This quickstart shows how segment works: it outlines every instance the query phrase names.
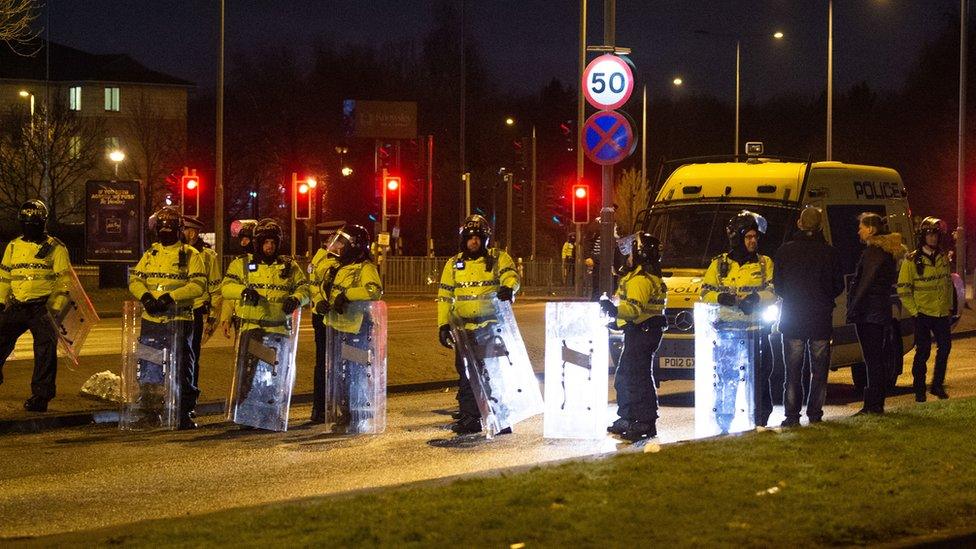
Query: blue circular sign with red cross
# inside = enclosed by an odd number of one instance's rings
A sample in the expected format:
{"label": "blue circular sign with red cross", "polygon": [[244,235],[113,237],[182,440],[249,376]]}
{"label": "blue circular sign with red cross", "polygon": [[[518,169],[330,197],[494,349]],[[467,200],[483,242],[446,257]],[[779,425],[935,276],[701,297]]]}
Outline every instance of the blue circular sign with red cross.
{"label": "blue circular sign with red cross", "polygon": [[585,123],[583,141],[585,156],[598,165],[613,165],[628,157],[636,149],[636,141],[630,121],[624,114],[614,111],[600,111],[590,116]]}

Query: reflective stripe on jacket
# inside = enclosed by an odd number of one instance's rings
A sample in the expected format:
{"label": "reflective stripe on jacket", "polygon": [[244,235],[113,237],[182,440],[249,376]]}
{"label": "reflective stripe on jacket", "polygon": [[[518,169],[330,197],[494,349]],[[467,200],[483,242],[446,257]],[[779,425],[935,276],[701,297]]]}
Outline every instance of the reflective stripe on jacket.
{"label": "reflective stripe on jacket", "polygon": [[520,279],[513,260],[506,252],[493,248],[488,250],[487,255],[471,260],[465,260],[462,254],[458,254],[447,261],[443,270],[437,298],[438,318],[438,325],[449,324],[452,313],[467,321],[471,329],[485,323],[496,314],[490,300],[501,286],[506,286],[517,292],[520,285]]}
{"label": "reflective stripe on jacket", "polygon": [[[754,292],[758,294],[763,305],[771,305],[777,300],[772,288],[773,270],[773,262],[768,256],[758,255],[758,261],[745,263],[741,265],[730,257],[728,253],[723,253],[712,260],[703,278],[700,297],[702,302],[711,303],[718,303],[718,294],[725,293],[734,294],[739,300]],[[722,263],[726,263],[727,272],[722,276]]]}
{"label": "reflective stripe on jacket", "polygon": [[[252,254],[241,255],[230,263],[221,286],[221,290],[223,298],[234,303],[235,316],[242,320],[241,332],[258,328],[271,332],[286,334],[286,315],[282,308],[284,300],[289,297],[296,297],[302,306],[307,306],[310,300],[308,283],[304,274],[298,264],[288,258],[280,257],[271,264],[257,262]],[[254,288],[261,297],[256,306],[245,304],[241,301],[241,293],[248,287]]]}
{"label": "reflective stripe on jacket", "polygon": [[196,299],[205,294],[207,287],[207,278],[204,264],[200,253],[191,246],[180,243],[164,246],[157,241],[143,255],[134,269],[129,271],[129,290],[136,299],[140,299],[147,291],[155,298],[167,293],[176,301],[177,309],[174,314],[152,315],[144,312],[142,318],[159,323],[175,320],[193,320],[192,307]]}
{"label": "reflective stripe on jacket", "polygon": [[618,311],[616,325],[621,328],[628,324],[638,325],[654,316],[659,316],[664,314],[667,298],[667,287],[661,278],[646,271],[641,265],[620,279],[615,295],[619,298]]}
{"label": "reflective stripe on jacket", "polygon": [[[4,251],[0,269],[0,303],[8,303],[11,297],[21,302],[39,298],[66,291],[70,282],[67,277],[71,267],[67,249],[59,239],[49,236],[45,242],[40,243],[28,242],[19,237],[9,242]],[[43,251],[43,257],[37,257]]]}
{"label": "reflective stripe on jacket", "polygon": [[[383,289],[379,273],[375,264],[369,261],[340,266],[335,262],[327,261],[320,263],[320,268],[315,270],[313,281],[317,280],[320,287],[320,294],[327,300],[330,306],[334,305],[336,298],[343,293],[350,302],[363,301],[378,301],[382,296]],[[332,309],[323,318],[323,323],[341,332],[354,333],[359,332],[362,321],[362,311],[355,312],[347,308],[346,313],[340,314]],[[321,289],[322,284],[328,291],[328,295],[322,294]]]}
{"label": "reflective stripe on jacket", "polygon": [[[947,257],[941,253],[937,254],[934,262],[922,253],[920,258],[917,250],[909,254],[901,264],[897,285],[897,294],[906,310],[913,316],[920,314],[937,317],[949,316],[952,308],[954,289],[952,283],[950,266]],[[915,262],[920,261],[923,267],[920,275]]]}

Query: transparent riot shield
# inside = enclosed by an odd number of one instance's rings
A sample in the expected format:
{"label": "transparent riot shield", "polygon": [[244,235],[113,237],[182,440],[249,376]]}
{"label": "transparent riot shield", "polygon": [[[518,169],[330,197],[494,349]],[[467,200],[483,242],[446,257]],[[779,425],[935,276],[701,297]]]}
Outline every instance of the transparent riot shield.
{"label": "transparent riot shield", "polygon": [[179,347],[186,339],[180,335],[180,322],[157,323],[142,318],[143,309],[141,302],[129,301],[123,303],[123,319],[122,323],[123,363],[121,375],[122,391],[122,404],[120,412],[119,427],[123,430],[174,429],[178,427],[178,414],[180,399],[178,377],[178,358],[183,350]]}
{"label": "transparent riot shield", "polygon": [[482,424],[489,438],[523,420],[543,412],[543,401],[540,389],[516,322],[510,303],[491,298],[494,314],[475,323],[467,323],[459,317],[451,317],[452,334],[461,351],[468,377],[482,416]]}
{"label": "transparent riot shield", "polygon": [[238,334],[236,346],[235,371],[228,403],[228,419],[234,423],[274,431],[286,431],[291,397],[295,379],[295,355],[297,347],[300,317],[300,308],[287,318],[286,325],[267,329],[261,328],[251,329]]}
{"label": "transparent riot shield", "polygon": [[52,294],[47,303],[47,314],[58,337],[60,350],[77,366],[81,348],[88,335],[100,319],[95,311],[74,270],[69,268],[69,271],[62,276],[60,289]]}
{"label": "transparent riot shield", "polygon": [[326,422],[329,432],[355,434],[380,434],[386,429],[386,390],[387,360],[386,303],[381,301],[359,301],[346,304],[346,311],[341,317],[343,321],[326,329],[327,354],[326,359]]}
{"label": "transparent riot shield", "polygon": [[695,343],[695,430],[696,438],[752,430],[756,425],[756,413],[759,403],[759,386],[756,382],[762,331],[761,320],[755,315],[745,315],[736,308],[696,302],[694,309]]}
{"label": "transparent riot shield", "polygon": [[544,438],[566,438],[597,439],[606,437],[609,370],[609,336],[606,324],[608,320],[598,303],[556,302],[546,304],[545,391]]}

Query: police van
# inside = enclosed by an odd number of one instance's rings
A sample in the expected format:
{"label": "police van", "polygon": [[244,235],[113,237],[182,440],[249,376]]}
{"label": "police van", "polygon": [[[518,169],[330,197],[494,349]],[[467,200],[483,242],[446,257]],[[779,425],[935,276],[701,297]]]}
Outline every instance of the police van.
{"label": "police van", "polygon": [[[659,380],[694,379],[694,340],[693,305],[699,300],[703,275],[712,259],[727,250],[726,224],[731,217],[744,209],[761,214],[768,222],[768,229],[760,240],[760,253],[772,257],[777,249],[793,235],[801,208],[814,205],[824,211],[823,231],[826,238],[836,249],[848,279],[853,273],[864,246],[857,237],[858,215],[864,212],[874,212],[886,217],[891,231],[902,234],[902,243],[912,250],[913,230],[905,188],[899,174],[894,169],[830,161],[816,162],[763,156],[761,143],[748,143],[747,160],[736,162],[730,156],[697,158],[675,161],[676,168],[664,182],[649,208],[639,213],[635,226],[658,237],[662,243],[662,265],[669,294],[666,313],[669,325],[656,356],[655,374]],[[854,326],[846,323],[846,296],[839,296],[833,314],[832,369],[858,365],[852,372],[855,386],[864,386],[863,361]],[[902,355],[914,345],[913,320],[892,295],[895,318],[889,331],[886,359],[892,363],[892,384],[902,370]],[[773,341],[773,356],[781,360],[781,346]]]}

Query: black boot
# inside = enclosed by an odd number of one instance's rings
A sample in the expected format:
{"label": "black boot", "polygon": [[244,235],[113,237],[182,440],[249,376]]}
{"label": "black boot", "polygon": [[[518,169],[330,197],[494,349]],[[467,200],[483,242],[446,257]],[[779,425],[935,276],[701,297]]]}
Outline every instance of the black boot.
{"label": "black boot", "polygon": [[630,420],[623,418],[617,418],[611,425],[607,427],[607,432],[612,434],[621,435],[629,429],[631,424]]}
{"label": "black boot", "polygon": [[189,414],[181,415],[178,425],[177,430],[190,430],[195,429],[198,427]]}
{"label": "black boot", "polygon": [[48,400],[38,396],[34,395],[25,401],[24,406],[24,410],[31,412],[46,412],[48,407]]}
{"label": "black boot", "polygon": [[480,417],[468,416],[467,417],[463,417],[451,425],[451,430],[457,434],[461,435],[466,434],[472,434],[480,432],[482,429]]}
{"label": "black boot", "polygon": [[943,386],[937,386],[933,385],[930,391],[933,395],[940,399],[944,400],[949,398],[949,396],[945,390]]}
{"label": "black boot", "polygon": [[322,424],[326,422],[326,416],[324,410],[318,409],[313,408],[311,414],[309,422],[315,424]]}
{"label": "black boot", "polygon": [[636,442],[640,440],[654,438],[656,435],[656,425],[652,423],[636,421],[631,423],[629,427],[621,436],[623,438],[631,442]]}

